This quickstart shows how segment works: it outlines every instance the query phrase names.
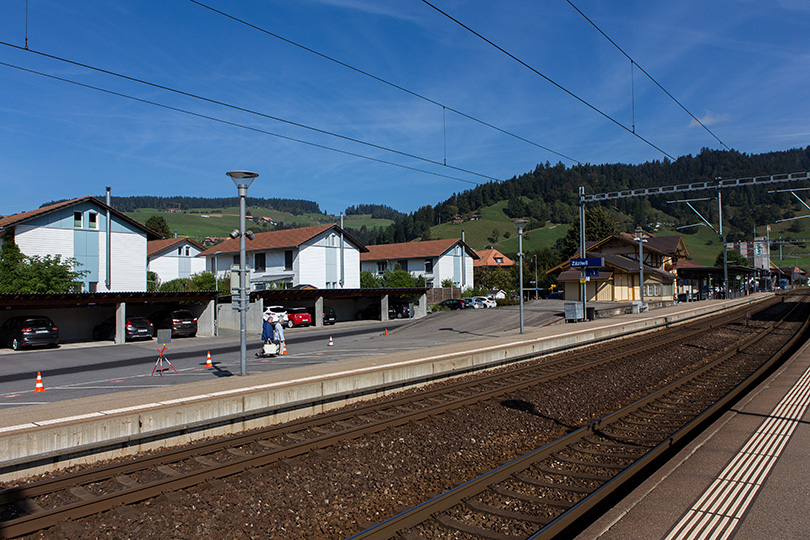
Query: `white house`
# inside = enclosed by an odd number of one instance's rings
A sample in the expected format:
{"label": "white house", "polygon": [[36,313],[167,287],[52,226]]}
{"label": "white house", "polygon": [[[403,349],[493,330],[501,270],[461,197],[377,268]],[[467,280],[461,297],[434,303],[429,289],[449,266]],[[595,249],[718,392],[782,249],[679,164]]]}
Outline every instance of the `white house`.
{"label": "white house", "polygon": [[475,251],[460,239],[437,240],[368,246],[368,252],[360,254],[361,271],[368,271],[381,276],[387,270],[394,270],[397,264],[415,277],[424,276],[427,288],[440,288],[443,281],[448,279],[462,289],[474,287],[473,272],[473,261],[479,258]]}
{"label": "white house", "polygon": [[[276,286],[286,289],[306,284],[321,289],[360,288],[360,254],[368,249],[336,225],[321,225],[300,228],[258,233],[253,240],[246,239],[246,263],[249,268],[251,289],[262,290]],[[206,267],[220,278],[231,270],[231,265],[239,265],[239,238],[227,240],[211,247],[200,254],[206,261]]]}
{"label": "white house", "polygon": [[84,270],[89,272],[83,279],[83,292],[133,292],[146,290],[147,255],[147,241],[160,238],[158,234],[92,196],[88,196],[50,205],[34,210],[0,218],[0,237],[11,231],[15,242],[23,254],[30,256],[60,255],[63,259],[74,258],[78,263],[76,270]]}
{"label": "white house", "polygon": [[197,242],[188,238],[182,237],[148,241],[147,247],[148,270],[157,274],[160,281],[164,283],[171,280],[190,277],[192,275],[206,270],[205,259],[196,257],[206,249]]}

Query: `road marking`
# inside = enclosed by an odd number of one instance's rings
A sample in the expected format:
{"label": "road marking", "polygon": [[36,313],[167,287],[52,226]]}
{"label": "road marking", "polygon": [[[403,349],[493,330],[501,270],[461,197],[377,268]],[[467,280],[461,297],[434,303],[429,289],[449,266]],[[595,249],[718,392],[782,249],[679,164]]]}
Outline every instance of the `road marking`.
{"label": "road marking", "polygon": [[680,540],[704,538],[721,539],[730,538],[770,473],[810,404],[810,367],[779,403],[712,484],[669,533],[665,540]]}

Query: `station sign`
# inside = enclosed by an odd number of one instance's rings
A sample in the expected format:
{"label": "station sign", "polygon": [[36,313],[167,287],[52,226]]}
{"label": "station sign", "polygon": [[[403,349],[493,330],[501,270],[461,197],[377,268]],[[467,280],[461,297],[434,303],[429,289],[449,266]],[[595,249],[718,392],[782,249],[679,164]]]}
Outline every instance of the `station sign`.
{"label": "station sign", "polygon": [[585,276],[588,277],[599,277],[599,269],[597,268],[586,268],[585,272]]}
{"label": "station sign", "polygon": [[571,260],[571,268],[579,268],[596,267],[596,268],[604,266],[604,258],[575,258]]}

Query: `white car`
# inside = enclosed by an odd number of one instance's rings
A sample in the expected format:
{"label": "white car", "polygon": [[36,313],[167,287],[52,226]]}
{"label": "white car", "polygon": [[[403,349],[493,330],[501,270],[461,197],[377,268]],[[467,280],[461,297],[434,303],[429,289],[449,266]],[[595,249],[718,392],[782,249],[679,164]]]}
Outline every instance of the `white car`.
{"label": "white car", "polygon": [[264,313],[265,318],[270,318],[277,317],[282,324],[286,324],[289,319],[286,309],[282,306],[269,306],[265,308]]}
{"label": "white car", "polygon": [[486,308],[492,308],[497,307],[497,302],[493,299],[489,297],[474,297],[474,300],[479,303]]}

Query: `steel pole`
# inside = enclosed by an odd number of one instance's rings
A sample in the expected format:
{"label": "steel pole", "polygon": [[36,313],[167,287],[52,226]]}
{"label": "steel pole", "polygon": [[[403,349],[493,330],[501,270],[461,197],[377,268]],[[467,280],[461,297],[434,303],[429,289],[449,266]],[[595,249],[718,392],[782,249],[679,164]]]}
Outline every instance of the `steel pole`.
{"label": "steel pole", "polygon": [[524,334],[524,311],[523,288],[523,260],[524,256],[522,246],[522,242],[523,230],[521,227],[518,232],[519,232],[519,260],[520,268],[519,266],[520,296],[520,334]]}
{"label": "steel pole", "polygon": [[246,201],[247,185],[243,184],[238,184],[238,190],[240,201],[240,309],[240,363],[241,375],[246,375],[247,369],[246,365],[247,357],[246,331],[247,321],[246,275],[246,243],[245,239],[246,219]]}

